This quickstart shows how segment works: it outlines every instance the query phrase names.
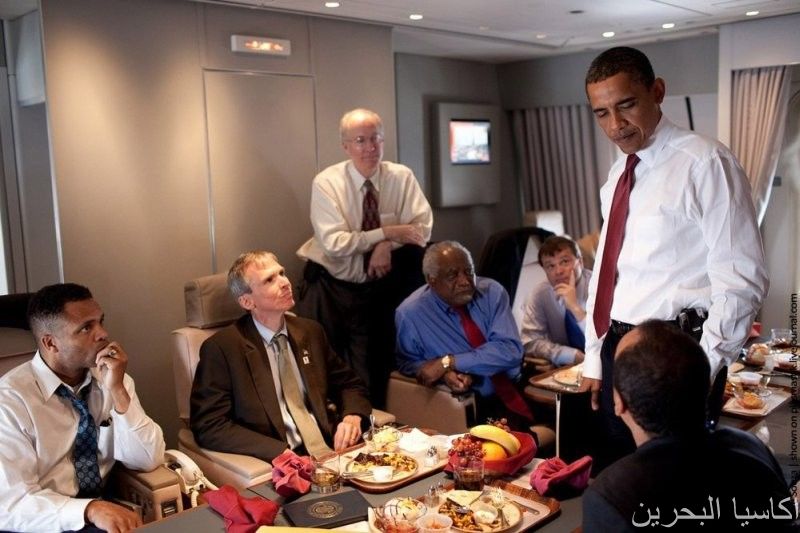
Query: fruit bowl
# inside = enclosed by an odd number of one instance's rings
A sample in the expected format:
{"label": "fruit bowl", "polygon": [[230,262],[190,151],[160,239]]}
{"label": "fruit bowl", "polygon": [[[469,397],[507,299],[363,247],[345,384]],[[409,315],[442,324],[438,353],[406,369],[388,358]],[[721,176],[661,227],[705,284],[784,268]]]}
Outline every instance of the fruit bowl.
{"label": "fruit bowl", "polygon": [[[520,441],[520,446],[519,451],[515,454],[502,459],[484,459],[484,475],[488,477],[496,477],[515,474],[519,469],[530,463],[537,451],[537,446],[533,437],[530,433],[510,431]],[[451,455],[445,470],[451,472],[460,459],[458,455]]]}

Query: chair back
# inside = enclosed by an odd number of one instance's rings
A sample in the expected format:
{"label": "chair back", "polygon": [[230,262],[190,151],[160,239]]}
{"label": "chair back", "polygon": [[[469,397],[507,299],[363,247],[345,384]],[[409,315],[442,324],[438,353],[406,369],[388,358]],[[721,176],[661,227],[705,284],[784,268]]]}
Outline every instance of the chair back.
{"label": "chair back", "polygon": [[202,343],[217,331],[240,317],[243,311],[228,290],[226,274],[220,273],[195,279],[185,283],[184,292],[187,327],[180,328],[172,332],[173,362],[176,396],[180,418],[188,425],[190,409],[190,399],[192,384],[196,367],[199,361],[199,354]]}

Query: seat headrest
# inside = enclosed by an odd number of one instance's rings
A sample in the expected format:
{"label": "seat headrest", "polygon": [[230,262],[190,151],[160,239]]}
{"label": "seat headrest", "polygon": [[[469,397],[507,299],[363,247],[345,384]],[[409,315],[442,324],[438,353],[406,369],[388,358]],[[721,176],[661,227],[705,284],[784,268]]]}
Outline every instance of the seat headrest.
{"label": "seat headrest", "polygon": [[244,312],[230,293],[227,284],[227,277],[225,272],[193,279],[185,284],[184,290],[187,326],[204,329],[225,325],[239,318]]}

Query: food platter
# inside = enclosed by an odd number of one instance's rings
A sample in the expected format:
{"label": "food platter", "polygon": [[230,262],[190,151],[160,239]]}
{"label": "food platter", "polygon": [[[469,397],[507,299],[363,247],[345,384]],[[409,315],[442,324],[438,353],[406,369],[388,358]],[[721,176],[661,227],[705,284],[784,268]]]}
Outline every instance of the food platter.
{"label": "food platter", "polygon": [[[345,473],[356,474],[365,473],[364,477],[359,477],[359,482],[377,485],[392,483],[403,480],[410,477],[416,473],[419,467],[418,462],[412,457],[402,453],[386,452],[375,452],[369,453],[363,452],[358,454],[345,466]],[[394,468],[391,477],[384,481],[377,481],[368,473],[376,466],[390,466]]]}
{"label": "food platter", "polygon": [[580,385],[582,376],[582,365],[577,365],[572,367],[560,370],[553,374],[553,380],[558,384],[569,387],[577,387]]}
{"label": "food platter", "polygon": [[456,531],[467,533],[498,533],[509,530],[517,526],[522,519],[522,512],[516,504],[509,500],[507,500],[502,508],[506,523],[502,524],[498,515],[492,523],[480,523],[475,520],[475,514],[473,510],[478,502],[474,502],[469,508],[467,512],[458,512],[459,505],[448,498],[438,507],[438,512],[447,516],[453,520],[453,524],[451,528]]}

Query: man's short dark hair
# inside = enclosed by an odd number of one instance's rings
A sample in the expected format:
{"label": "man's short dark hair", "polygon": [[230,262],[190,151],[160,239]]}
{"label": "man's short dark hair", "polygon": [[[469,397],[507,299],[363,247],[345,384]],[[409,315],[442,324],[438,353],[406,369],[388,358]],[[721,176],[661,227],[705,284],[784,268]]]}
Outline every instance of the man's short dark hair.
{"label": "man's short dark hair", "polygon": [[618,354],[614,362],[614,386],[627,406],[637,424],[647,432],[656,436],[693,434],[704,429],[709,383],[710,368],[707,356],[696,340],[666,321],[646,321],[635,329],[641,334],[639,340]]}
{"label": "man's short dark hair", "polygon": [[84,286],[72,283],[64,283],[46,286],[42,288],[33,295],[29,301],[27,313],[29,325],[37,341],[46,333],[52,332],[56,321],[62,316],[67,303],[88,300],[93,298],[89,289]]}
{"label": "man's short dark hair", "polygon": [[615,47],[603,52],[593,60],[586,74],[585,85],[600,82],[622,72],[630,74],[634,80],[649,88],[653,85],[655,78],[652,66],[646,55],[637,49],[629,47]]}
{"label": "man's short dark hair", "polygon": [[541,265],[544,257],[550,257],[555,255],[565,249],[569,249],[576,258],[581,259],[581,253],[577,244],[575,241],[569,238],[561,236],[549,236],[543,243],[538,252],[538,260]]}

